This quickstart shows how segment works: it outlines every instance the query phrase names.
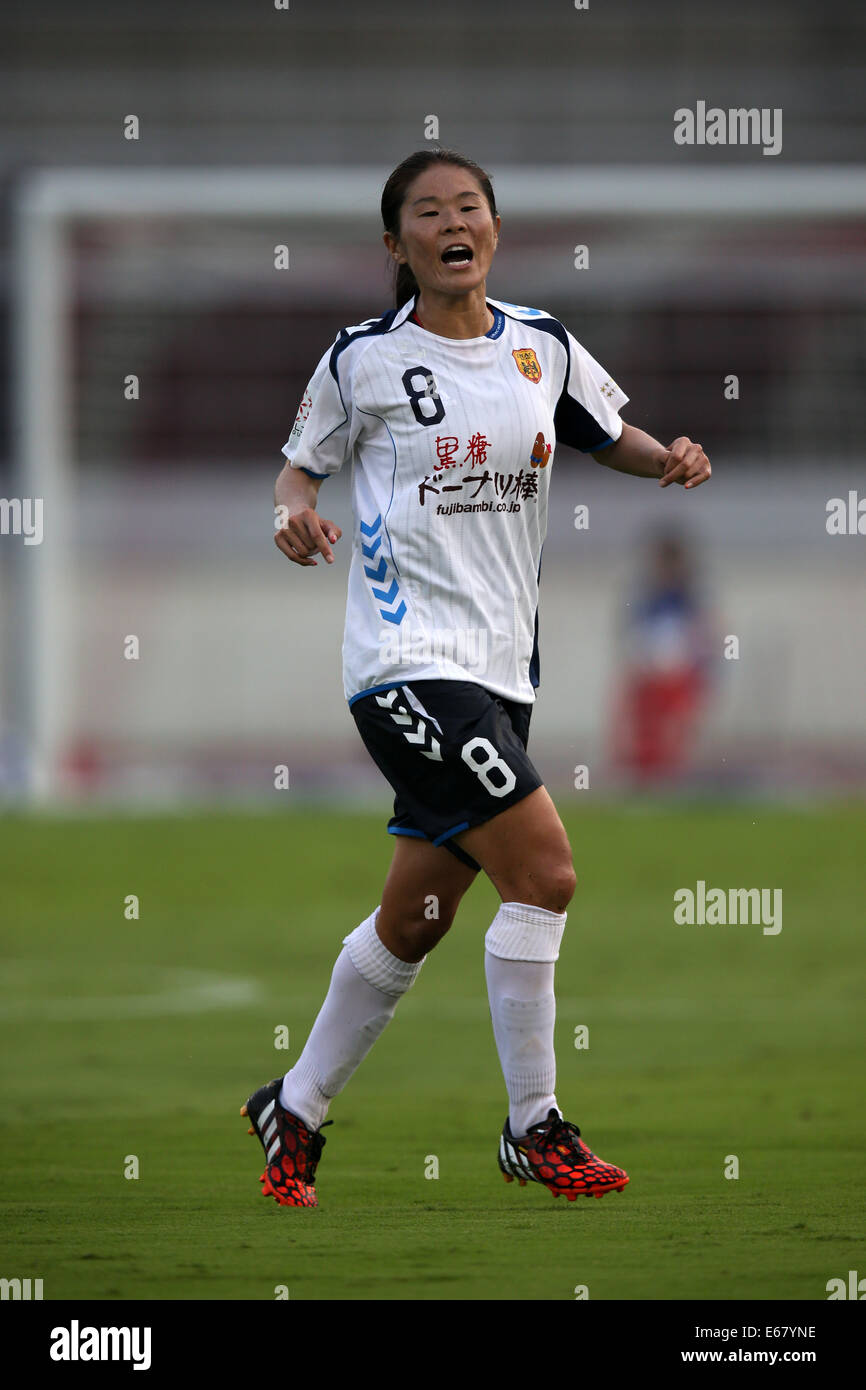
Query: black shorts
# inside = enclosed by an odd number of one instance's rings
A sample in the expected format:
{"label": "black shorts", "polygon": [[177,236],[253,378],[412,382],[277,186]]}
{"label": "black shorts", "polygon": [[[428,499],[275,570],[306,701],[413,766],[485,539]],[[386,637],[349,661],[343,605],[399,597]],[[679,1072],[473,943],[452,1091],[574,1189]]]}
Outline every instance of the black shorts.
{"label": "black shorts", "polygon": [[389,833],[424,838],[449,849],[459,860],[476,869],[481,866],[452,840],[459,832],[486,822],[542,785],[542,780],[526,751],[532,705],[502,699],[474,682],[431,679],[414,681],[354,699],[350,708],[365,746],[395,792],[394,813],[387,826]]}

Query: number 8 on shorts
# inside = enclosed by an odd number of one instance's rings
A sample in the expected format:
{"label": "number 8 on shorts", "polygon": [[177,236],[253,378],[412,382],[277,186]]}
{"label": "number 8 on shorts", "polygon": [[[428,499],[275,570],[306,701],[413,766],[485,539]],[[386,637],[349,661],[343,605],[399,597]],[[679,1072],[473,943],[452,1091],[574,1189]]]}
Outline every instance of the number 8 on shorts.
{"label": "number 8 on shorts", "polygon": [[516,776],[506,762],[499,755],[490,740],[484,737],[475,737],[464,744],[461,750],[461,757],[473,771],[491,796],[500,797],[507,795],[516,786]]}

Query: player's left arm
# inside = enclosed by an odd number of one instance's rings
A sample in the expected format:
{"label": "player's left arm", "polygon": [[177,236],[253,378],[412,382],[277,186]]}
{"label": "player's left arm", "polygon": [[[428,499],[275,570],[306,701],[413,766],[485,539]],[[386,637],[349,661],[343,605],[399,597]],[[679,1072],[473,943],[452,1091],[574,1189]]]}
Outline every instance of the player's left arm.
{"label": "player's left arm", "polygon": [[695,488],[711,476],[710,462],[701,445],[684,436],[676,438],[668,448],[643,431],[623,422],[622,434],[616,442],[592,454],[596,461],[614,470],[642,477],[656,477],[663,488],[675,482],[688,488]]}

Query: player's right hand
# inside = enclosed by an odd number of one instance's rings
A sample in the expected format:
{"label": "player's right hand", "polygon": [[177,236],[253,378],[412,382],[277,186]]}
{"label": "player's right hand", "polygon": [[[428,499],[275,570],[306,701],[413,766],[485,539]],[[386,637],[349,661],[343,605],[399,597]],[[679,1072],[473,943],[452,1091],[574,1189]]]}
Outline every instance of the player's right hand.
{"label": "player's right hand", "polygon": [[334,558],[331,547],[342,535],[342,529],[331,521],[319,517],[314,508],[307,507],[301,509],[290,517],[286,525],[275,533],[275,544],[293,562],[303,566],[316,565],[315,554],[321,553],[327,563],[332,565]]}

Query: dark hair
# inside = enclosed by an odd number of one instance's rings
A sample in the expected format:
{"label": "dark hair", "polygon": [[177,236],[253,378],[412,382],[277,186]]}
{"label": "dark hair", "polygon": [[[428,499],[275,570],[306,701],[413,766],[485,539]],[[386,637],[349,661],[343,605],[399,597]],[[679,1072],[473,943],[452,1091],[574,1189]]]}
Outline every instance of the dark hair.
{"label": "dark hair", "polygon": [[[395,237],[399,237],[401,212],[408,189],[419,175],[435,164],[451,165],[467,170],[476,178],[487,201],[494,221],[497,213],[492,183],[488,175],[477,163],[453,150],[435,147],[417,151],[406,158],[393,170],[384,187],[381,200],[381,212],[384,229]],[[394,291],[395,305],[398,309],[418,292],[419,288],[408,263],[397,264],[394,279]]]}

